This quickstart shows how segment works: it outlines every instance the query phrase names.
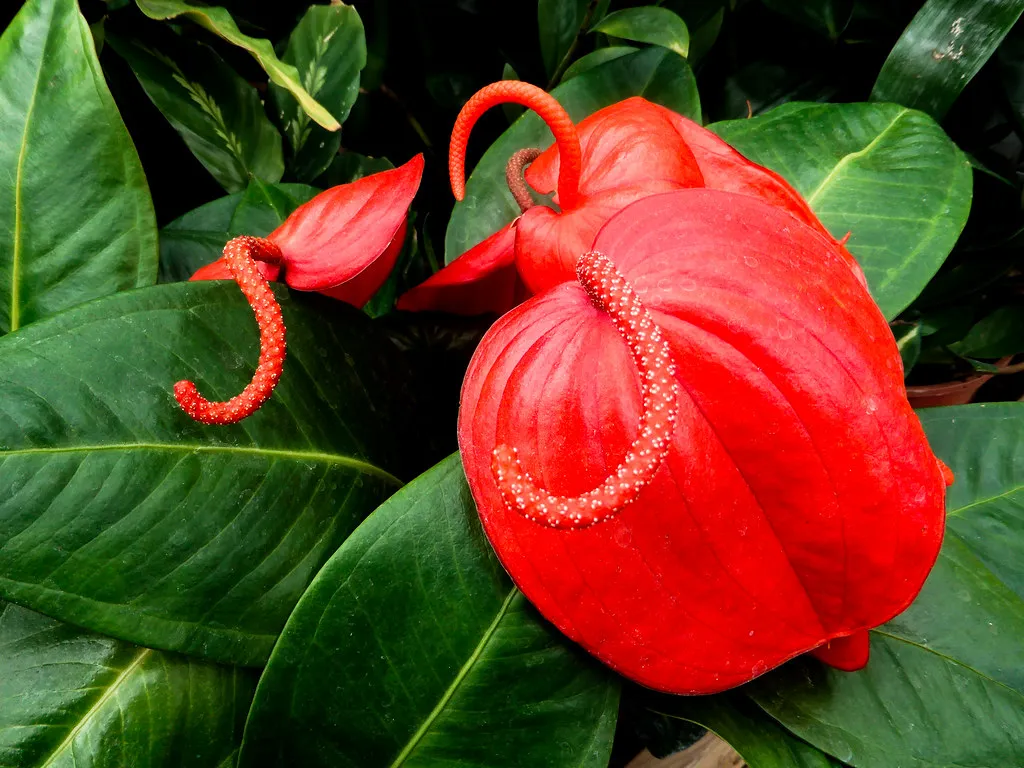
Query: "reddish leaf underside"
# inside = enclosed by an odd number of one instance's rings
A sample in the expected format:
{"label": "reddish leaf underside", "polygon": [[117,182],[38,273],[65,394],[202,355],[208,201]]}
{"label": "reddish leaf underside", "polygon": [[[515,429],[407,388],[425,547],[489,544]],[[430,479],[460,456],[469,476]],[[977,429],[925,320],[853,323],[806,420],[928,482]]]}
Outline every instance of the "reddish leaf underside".
{"label": "reddish leaf underside", "polygon": [[884,319],[833,240],[751,196],[706,190],[685,190],[651,197],[625,208],[602,229],[594,246],[617,265],[664,333],[675,358],[680,410],[668,455],[653,481],[618,515],[583,530],[561,531],[538,525],[506,505],[491,470],[492,452],[500,444],[517,446],[522,467],[552,494],[579,495],[602,483],[635,439],[640,415],[640,384],[630,353],[608,315],[597,309],[577,283],[565,283],[530,300],[498,321],[477,349],[464,385],[458,433],[466,472],[488,536],[515,582],[550,621],[609,665],[646,686],[677,693],[707,693],[741,684],[805,651],[878,625],[905,608],[917,594],[938,553],[943,527],[944,478],[905,396],[898,351]]}

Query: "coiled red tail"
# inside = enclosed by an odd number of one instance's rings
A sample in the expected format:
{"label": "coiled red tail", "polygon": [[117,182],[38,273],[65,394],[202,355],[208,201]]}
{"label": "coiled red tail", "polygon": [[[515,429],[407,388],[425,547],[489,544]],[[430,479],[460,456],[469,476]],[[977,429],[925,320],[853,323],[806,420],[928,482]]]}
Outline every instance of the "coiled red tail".
{"label": "coiled red tail", "polygon": [[561,105],[546,91],[527,83],[509,80],[496,82],[485,87],[472,96],[459,113],[452,131],[449,158],[449,172],[452,191],[457,200],[462,201],[465,195],[465,159],[469,136],[479,117],[490,108],[505,103],[516,103],[531,109],[541,117],[552,131],[558,148],[560,167],[557,187],[560,205],[563,210],[573,208],[578,201],[582,158],[578,134],[571,118]]}
{"label": "coiled red tail", "polygon": [[595,306],[609,314],[619,333],[628,345],[641,376],[642,410],[637,437],[614,472],[595,488],[579,496],[571,497],[554,495],[542,488],[522,469],[516,448],[500,444],[493,452],[492,471],[508,507],[541,524],[560,529],[581,529],[609,519],[635,500],[660,469],[670,446],[678,410],[679,386],[675,379],[671,351],[660,329],[633,289],[605,255],[590,251],[577,262],[577,276]]}
{"label": "coiled red tail", "polygon": [[258,366],[252,380],[240,394],[224,402],[212,402],[200,395],[194,383],[187,380],[177,382],[174,387],[175,397],[185,412],[194,419],[203,423],[225,425],[237,422],[255,412],[269,398],[280,378],[286,353],[285,330],[280,307],[266,279],[259,273],[254,259],[271,263],[280,262],[282,255],[278,246],[264,238],[243,236],[232,239],[224,248],[224,256],[233,277],[253,309],[260,332],[260,354]]}

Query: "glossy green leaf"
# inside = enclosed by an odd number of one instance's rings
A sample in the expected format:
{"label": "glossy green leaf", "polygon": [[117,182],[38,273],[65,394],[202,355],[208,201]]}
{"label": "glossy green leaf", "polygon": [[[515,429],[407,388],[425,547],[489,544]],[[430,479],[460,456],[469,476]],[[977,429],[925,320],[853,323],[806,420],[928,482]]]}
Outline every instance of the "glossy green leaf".
{"label": "glossy green leaf", "polygon": [[156,224],[147,184],[135,149],[106,86],[95,52],[92,35],[74,0],[28,0],[0,38],[0,177],[3,181],[3,203],[0,207],[0,335],[93,298],[154,282],[156,275]]}
{"label": "glossy green leaf", "polygon": [[364,316],[341,302],[280,290],[288,337],[288,355],[280,384],[268,402],[252,417],[229,427],[201,426],[183,413],[171,395],[174,381],[190,377],[209,398],[223,400],[238,393],[251,378],[259,348],[252,312],[233,282],[203,282],[156,286],[94,302],[0,340],[0,596],[60,619],[139,644],[245,665],[263,663],[289,613],[315,573],[364,516],[399,487],[409,393],[402,364]]}
{"label": "glossy green leaf", "polygon": [[174,282],[188,280],[199,268],[220,258],[225,244],[234,237],[240,235],[266,236],[284,221],[293,210],[320,192],[317,188],[299,184],[282,184],[270,185],[254,180],[244,193],[238,193],[217,199],[183,215],[163,228],[160,233],[160,282]]}
{"label": "glossy green leaf", "polygon": [[[340,124],[346,120],[359,93],[360,73],[366,64],[367,51],[363,24],[354,6],[339,3],[327,6],[315,5],[309,8],[291,33],[282,60],[298,69],[304,89],[322,104]],[[287,90],[272,83],[270,91],[278,116],[292,151],[290,170],[300,180],[311,181],[323,172],[337,153],[341,142],[340,132],[330,132],[312,123],[309,116]]]}
{"label": "glossy green leaf", "polygon": [[689,697],[657,696],[647,705],[654,711],[671,718],[683,720],[700,725],[719,736],[741,755],[749,768],[832,768],[841,764],[828,755],[794,736],[744,696],[734,693],[727,693],[713,696]]}
{"label": "glossy green leaf", "polygon": [[[700,109],[694,76],[686,61],[668,50],[656,47],[608,61],[560,85],[551,92],[577,122],[597,110],[629,97],[639,95],[699,121]],[[448,263],[517,217],[521,211],[506,186],[505,167],[508,159],[516,150],[528,147],[546,147],[554,142],[551,133],[535,113],[526,113],[491,145],[468,179],[465,200],[456,204],[448,225],[445,244],[445,259]]]}
{"label": "glossy green leaf", "polygon": [[616,38],[661,46],[673,51],[684,58],[689,54],[689,33],[686,25],[680,17],[668,9],[655,6],[644,6],[636,8],[628,8],[609,14],[591,27],[591,32],[600,32]]}
{"label": "glossy green leaf", "polygon": [[612,46],[598,49],[572,63],[566,70],[561,82],[565,82],[594,68],[612,60],[637,52],[637,48],[630,46]]}
{"label": "glossy green leaf", "polygon": [[269,40],[250,37],[242,33],[228,11],[222,7],[190,4],[181,0],[136,0],[136,4],[145,15],[156,20],[165,20],[183,17],[187,18],[230,43],[239,47],[251,54],[267,74],[272,82],[289,91],[296,99],[306,113],[317,123],[328,130],[334,131],[340,129],[340,124],[325,107],[315,100],[303,86],[298,72],[295,67],[278,59]]}
{"label": "glossy green leaf", "polygon": [[375,173],[393,169],[394,165],[385,157],[376,158],[363,155],[349,151],[343,151],[332,160],[331,164],[320,180],[325,188],[349,183]]}
{"label": "glossy green leaf", "polygon": [[949,254],[965,224],[972,198],[972,178],[969,162],[938,125],[925,114],[890,104],[826,104],[790,103],[756,118],[716,123],[710,127],[744,155],[784,176],[804,197],[829,231],[838,239],[852,233],[847,246],[864,269],[872,294],[885,314],[891,320],[918,295]]}
{"label": "glossy green leaf", "polygon": [[939,120],[944,116],[964,88],[988,60],[1024,11],[1024,0],[928,0],[904,32],[884,63],[871,93],[871,100],[898,103],[927,113]]}
{"label": "glossy green leaf", "polygon": [[871,659],[865,669],[854,674],[835,671],[803,658],[753,684],[748,690],[761,706],[795,734],[857,768],[933,768],[937,766],[1016,766],[1024,750],[1024,519],[1024,403],[929,409],[920,414],[934,451],[957,475],[947,497],[947,532],[940,557],[921,594],[907,611],[872,633]]}
{"label": "glossy green leaf", "polygon": [[855,4],[854,0],[763,0],[764,4],[773,10],[822,33],[833,40],[837,40],[851,20]]}
{"label": "glossy green leaf", "polygon": [[537,9],[540,49],[546,73],[550,76],[555,74],[571,51],[587,19],[588,7],[592,5],[592,0],[538,0]]}
{"label": "glossy green leaf", "polygon": [[128,63],[148,96],[180,135],[191,151],[224,189],[230,192],[242,191],[254,177],[269,182],[279,182],[284,172],[282,137],[266,115],[259,93],[236,73],[209,46],[168,35],[155,45],[109,35],[109,43]]}
{"label": "glossy green leaf", "polygon": [[959,355],[981,358],[998,358],[1024,352],[1024,307],[1017,305],[998,308],[974,325],[961,341],[951,345],[951,349]]}
{"label": "glossy green leaf", "polygon": [[457,454],[420,477],[376,511],[343,545],[317,577],[294,612],[260,682],[245,733],[240,766],[321,766],[362,768],[410,766],[572,766],[604,768],[608,762],[618,703],[618,687],[613,677],[543,622],[509,579],[486,543]]}
{"label": "glossy green leaf", "polygon": [[154,651],[81,630],[17,606],[0,601],[0,757],[0,765],[21,768],[120,768],[125,765],[134,768],[218,768],[236,750],[256,683],[255,674]]}

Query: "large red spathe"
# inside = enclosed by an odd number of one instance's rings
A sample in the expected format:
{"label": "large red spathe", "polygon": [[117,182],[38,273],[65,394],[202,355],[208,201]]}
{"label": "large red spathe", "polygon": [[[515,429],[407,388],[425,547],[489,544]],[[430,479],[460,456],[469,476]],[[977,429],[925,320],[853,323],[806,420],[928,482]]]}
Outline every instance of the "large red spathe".
{"label": "large red spathe", "polygon": [[[589,260],[582,270],[594,284],[566,282],[527,301],[493,325],[473,357],[463,388],[458,434],[467,476],[488,537],[515,582],[549,620],[607,664],[646,686],[675,693],[707,693],[733,688],[807,650],[842,668],[857,668],[867,660],[866,632],[908,607],[937,557],[943,530],[944,473],[905,397],[899,353],[884,319],[836,242],[783,210],[748,195],[708,190],[686,190],[650,197],[625,208],[602,229],[593,247],[614,264],[643,306],[610,311],[606,293],[614,283]],[[513,458],[545,491],[536,492],[509,468]],[[594,495],[566,502],[553,496],[576,496],[597,488]]]}

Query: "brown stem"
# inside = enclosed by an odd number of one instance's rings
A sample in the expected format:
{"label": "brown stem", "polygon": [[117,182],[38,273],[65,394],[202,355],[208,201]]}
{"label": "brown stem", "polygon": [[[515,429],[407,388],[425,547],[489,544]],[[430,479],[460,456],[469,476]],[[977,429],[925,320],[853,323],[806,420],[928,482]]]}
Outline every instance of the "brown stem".
{"label": "brown stem", "polygon": [[524,175],[526,167],[542,154],[543,150],[536,148],[525,148],[517,151],[510,157],[506,167],[506,182],[522,213],[524,213],[535,204],[532,197]]}

